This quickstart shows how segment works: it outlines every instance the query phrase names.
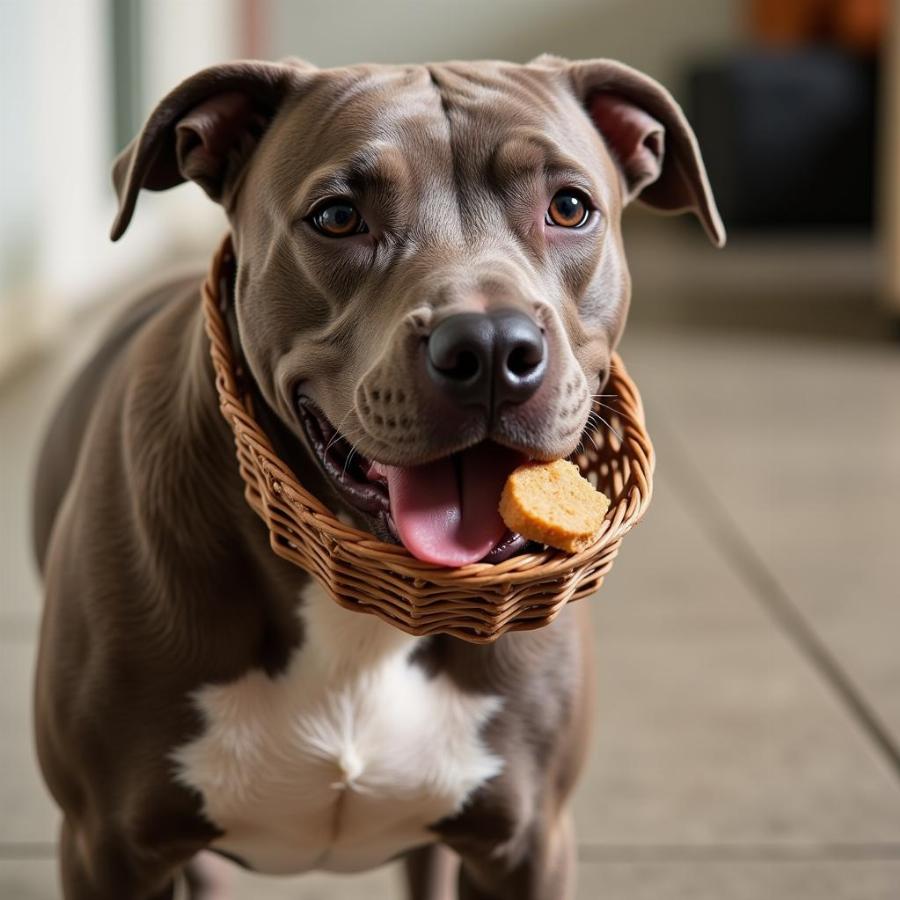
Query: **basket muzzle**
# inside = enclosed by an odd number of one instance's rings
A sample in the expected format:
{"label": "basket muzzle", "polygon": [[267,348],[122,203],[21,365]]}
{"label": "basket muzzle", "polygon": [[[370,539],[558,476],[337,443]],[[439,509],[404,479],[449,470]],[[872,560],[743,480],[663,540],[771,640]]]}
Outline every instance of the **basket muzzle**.
{"label": "basket muzzle", "polygon": [[233,431],[239,470],[245,485],[245,499],[267,526],[273,552],[311,574],[336,603],[349,610],[373,614],[410,635],[448,634],[473,643],[490,643],[507,631],[536,629],[551,622],[567,603],[587,596],[600,588],[616,557],[623,537],[642,517],[651,499],[654,451],[646,429],[640,396],[617,354],[613,356],[606,403],[592,419],[603,423],[588,434],[573,459],[586,477],[612,500],[597,541],[575,555],[549,549],[535,553],[521,553],[496,564],[477,563],[451,569],[415,559],[402,545],[386,543],[341,521],[304,487],[278,455],[254,416],[251,396],[241,388],[221,298],[222,264],[233,258],[230,238],[226,238],[214,257],[202,290],[203,308],[221,413]]}

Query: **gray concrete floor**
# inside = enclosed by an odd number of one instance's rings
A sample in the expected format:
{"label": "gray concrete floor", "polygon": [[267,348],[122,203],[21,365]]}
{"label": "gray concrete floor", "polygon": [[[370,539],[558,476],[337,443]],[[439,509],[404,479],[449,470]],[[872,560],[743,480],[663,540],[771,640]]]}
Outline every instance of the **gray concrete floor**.
{"label": "gray concrete floor", "polygon": [[[900,349],[885,342],[825,340],[758,330],[655,328],[637,320],[624,345],[624,358],[643,392],[659,460],[656,497],[645,521],[625,542],[615,569],[591,604],[596,635],[599,689],[593,752],[577,796],[581,899],[588,900],[772,900],[900,899],[900,519]],[[47,359],[0,391],[2,538],[0,542],[0,899],[35,900],[56,897],[54,842],[57,818],[36,772],[30,737],[29,694],[40,602],[27,544],[27,500],[36,443],[51,403],[84,349],[86,337],[70,352]],[[283,882],[241,875],[240,897],[257,900],[333,898],[379,900],[398,896],[397,871],[391,867],[349,879],[318,875]]]}

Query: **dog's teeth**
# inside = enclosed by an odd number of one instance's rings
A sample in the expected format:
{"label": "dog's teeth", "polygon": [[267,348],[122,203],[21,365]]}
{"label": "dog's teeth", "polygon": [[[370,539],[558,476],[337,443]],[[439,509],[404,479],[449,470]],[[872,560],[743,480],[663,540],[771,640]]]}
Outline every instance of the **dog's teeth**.
{"label": "dog's teeth", "polygon": [[386,474],[382,465],[376,461],[372,461],[366,473],[366,476],[369,480],[386,481]]}

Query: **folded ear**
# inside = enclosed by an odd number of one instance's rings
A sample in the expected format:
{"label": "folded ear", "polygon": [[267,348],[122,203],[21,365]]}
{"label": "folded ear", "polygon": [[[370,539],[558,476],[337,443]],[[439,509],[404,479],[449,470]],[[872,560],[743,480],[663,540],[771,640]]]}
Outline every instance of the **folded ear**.
{"label": "folded ear", "polygon": [[123,150],[114,163],[113,180],[119,202],[119,209],[111,231],[112,240],[117,240],[125,231],[131,219],[140,189],[164,190],[190,179],[196,181],[215,201],[226,203],[237,178],[292,85],[302,78],[302,64],[241,61],[207,68],[185,80],[162,100],[151,114],[139,135]]}
{"label": "folded ear", "polygon": [[725,231],[714,200],[696,138],[679,105],[659,83],[634,69],[610,59],[568,63],[567,69],[573,89],[603,138],[622,174],[628,201],[636,199],[657,210],[672,213],[691,211],[700,219],[711,241],[720,248],[726,241]]}

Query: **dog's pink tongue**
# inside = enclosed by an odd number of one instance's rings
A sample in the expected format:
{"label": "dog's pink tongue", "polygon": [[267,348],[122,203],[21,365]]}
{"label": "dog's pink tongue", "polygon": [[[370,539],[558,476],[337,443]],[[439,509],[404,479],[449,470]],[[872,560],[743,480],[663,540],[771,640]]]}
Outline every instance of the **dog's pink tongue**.
{"label": "dog's pink tongue", "polygon": [[501,540],[507,530],[498,512],[500,495],[508,475],[523,460],[519,453],[489,443],[482,443],[459,454],[420,466],[409,467],[377,466],[387,477],[391,512],[400,538],[411,554],[424,561],[452,567],[460,566],[480,560]]}

